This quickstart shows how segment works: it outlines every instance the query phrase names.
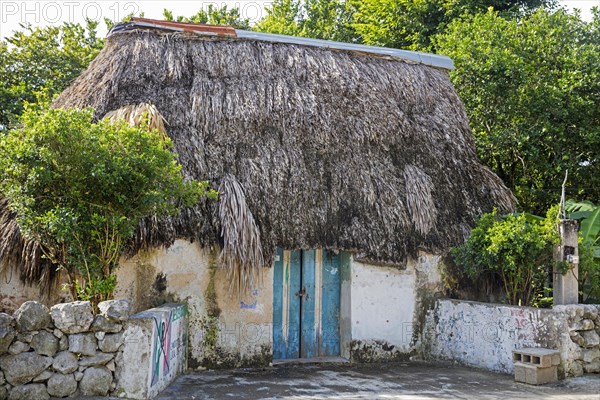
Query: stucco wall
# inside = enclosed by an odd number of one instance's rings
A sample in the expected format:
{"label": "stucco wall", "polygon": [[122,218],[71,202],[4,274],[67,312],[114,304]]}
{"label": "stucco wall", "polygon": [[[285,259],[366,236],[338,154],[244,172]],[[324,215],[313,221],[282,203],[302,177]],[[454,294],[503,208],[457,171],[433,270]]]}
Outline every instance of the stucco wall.
{"label": "stucco wall", "polygon": [[[262,285],[241,298],[231,290],[225,271],[216,267],[217,252],[201,248],[196,244],[178,239],[169,249],[158,249],[140,254],[130,260],[123,260],[118,271],[118,287],[116,296],[131,298],[136,311],[149,308],[166,301],[184,302],[188,305],[190,326],[189,333],[190,367],[225,367],[267,364],[272,356],[273,268],[262,269]],[[405,358],[414,353],[419,344],[426,310],[441,287],[441,280],[439,272],[440,257],[422,253],[417,260],[409,260],[405,269],[368,264],[347,258],[350,268],[342,275],[340,331],[342,356],[358,361],[370,361]]]}
{"label": "stucco wall", "polygon": [[599,342],[600,320],[598,313],[599,306],[581,305],[558,306],[553,309],[544,309],[452,300],[439,300],[428,316],[423,352],[427,358],[442,359],[455,361],[468,365],[506,373],[513,373],[512,350],[527,347],[540,347],[560,350],[561,358],[559,376],[576,376],[586,372],[600,372],[600,346]]}
{"label": "stucco wall", "polygon": [[26,301],[31,300],[36,300],[48,306],[63,302],[71,301],[72,299],[68,292],[61,290],[61,283],[57,284],[54,291],[50,293],[41,290],[37,285],[31,286],[23,284],[19,278],[19,272],[12,268],[8,268],[0,273],[0,312],[11,314],[17,309]]}
{"label": "stucco wall", "polygon": [[342,296],[345,288],[349,293],[351,306],[341,310],[350,313],[349,319],[351,332],[350,353],[352,359],[359,361],[374,361],[382,359],[405,358],[413,354],[420,342],[420,338],[423,327],[424,315],[429,304],[428,297],[435,298],[436,293],[441,290],[440,257],[422,253],[417,260],[409,260],[405,269],[375,265],[355,261],[351,262],[350,284],[342,282]]}
{"label": "stucco wall", "polygon": [[115,296],[131,298],[135,310],[140,311],[168,301],[187,303],[189,314],[189,367],[233,367],[250,364],[264,364],[270,362],[272,335],[272,269],[262,269],[261,276],[262,286],[257,287],[248,294],[241,296],[231,289],[225,271],[217,267],[218,252],[200,248],[198,244],[178,239],[169,249],[156,249],[138,254],[133,258],[122,261],[117,273],[118,287]]}

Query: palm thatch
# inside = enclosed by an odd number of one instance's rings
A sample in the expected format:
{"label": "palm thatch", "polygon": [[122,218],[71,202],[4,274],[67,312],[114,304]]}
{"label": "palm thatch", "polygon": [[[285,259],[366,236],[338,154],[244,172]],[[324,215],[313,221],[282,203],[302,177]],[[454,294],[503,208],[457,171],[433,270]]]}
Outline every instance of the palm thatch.
{"label": "palm thatch", "polygon": [[165,122],[164,118],[153,104],[142,103],[137,105],[128,105],[107,113],[103,118],[112,121],[123,120],[131,126],[143,127],[149,130],[156,130],[162,133],[166,133]]}
{"label": "palm thatch", "polygon": [[[29,284],[36,284],[43,288],[48,289],[55,283],[58,276],[58,271],[44,255],[43,250],[38,241],[23,236],[16,220],[16,216],[10,209],[8,205],[8,200],[4,198],[0,198],[0,273],[3,274],[9,273],[11,269],[18,269],[20,280]],[[48,295],[50,290],[43,290],[42,292]]]}
{"label": "palm thatch", "polygon": [[226,174],[222,180],[218,191],[221,195],[219,207],[219,215],[222,228],[223,245],[219,260],[221,265],[227,270],[232,289],[236,290],[249,291],[256,287],[257,280],[259,276],[258,269],[265,264],[263,257],[260,232],[252,214],[248,207],[242,187],[232,174]]}
{"label": "palm thatch", "polygon": [[204,245],[219,245],[223,250],[221,261],[226,265],[259,263],[270,264],[277,246],[289,249],[325,248],[349,251],[369,260],[402,265],[408,256],[416,256],[419,250],[442,253],[465,239],[476,217],[496,206],[501,213],[514,210],[514,198],[497,176],[479,163],[466,114],[445,70],[386,57],[288,44],[206,37],[149,30],[137,30],[113,34],[95,61],[55,102],[56,107],[95,107],[98,119],[117,109],[145,104],[154,104],[168,123],[167,130],[187,176],[208,181],[223,191],[219,205],[205,203],[164,221],[150,218],[141,223],[131,250],[171,244],[178,236],[200,241]]}

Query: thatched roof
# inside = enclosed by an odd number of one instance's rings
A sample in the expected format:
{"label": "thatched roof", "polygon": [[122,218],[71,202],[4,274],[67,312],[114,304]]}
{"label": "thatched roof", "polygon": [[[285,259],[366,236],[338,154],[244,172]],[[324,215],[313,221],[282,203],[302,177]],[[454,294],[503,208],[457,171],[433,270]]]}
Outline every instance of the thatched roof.
{"label": "thatched roof", "polygon": [[[210,38],[182,33],[167,33],[154,30],[138,30],[113,34],[91,66],[54,102],[57,107],[94,107],[99,118],[122,107],[144,103],[154,104],[163,116],[185,174],[222,188],[221,205],[205,203],[168,220],[147,219],[139,231],[133,248],[167,245],[180,236],[208,245],[229,243],[229,256],[236,257],[235,247],[246,241],[252,249],[238,251],[237,258],[249,252],[261,253],[268,265],[277,246],[289,249],[325,248],[349,251],[373,261],[400,264],[420,250],[441,254],[465,239],[476,217],[496,206],[502,213],[514,210],[514,198],[498,177],[478,161],[466,114],[445,70],[388,57],[290,44],[238,39]],[[256,232],[249,240],[246,232]],[[227,191],[242,191],[235,196]],[[0,255],[6,259],[6,248]]]}

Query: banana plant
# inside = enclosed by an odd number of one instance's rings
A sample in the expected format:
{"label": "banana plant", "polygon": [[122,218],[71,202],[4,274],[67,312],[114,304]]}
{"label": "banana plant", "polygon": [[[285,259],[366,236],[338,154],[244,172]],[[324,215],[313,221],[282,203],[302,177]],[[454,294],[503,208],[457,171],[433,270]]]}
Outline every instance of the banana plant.
{"label": "banana plant", "polygon": [[579,202],[570,201],[566,202],[565,208],[570,219],[575,219],[580,220],[580,233],[584,241],[594,247],[594,257],[600,258],[600,206],[595,205],[591,202],[587,201]]}
{"label": "banana plant", "polygon": [[[567,215],[570,219],[575,219],[580,221],[580,255],[584,254],[584,259],[581,260],[580,269],[580,288],[582,292],[582,301],[587,302],[592,301],[596,302],[600,301],[600,206],[588,201],[577,202],[570,200],[565,203],[565,208]],[[589,254],[588,260],[585,260],[585,253]]]}

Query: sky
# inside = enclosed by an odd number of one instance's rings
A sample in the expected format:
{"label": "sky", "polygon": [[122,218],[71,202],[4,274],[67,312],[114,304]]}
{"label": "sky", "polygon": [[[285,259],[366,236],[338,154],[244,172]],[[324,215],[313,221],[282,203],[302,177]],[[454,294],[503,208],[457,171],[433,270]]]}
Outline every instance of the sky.
{"label": "sky", "polygon": [[[174,15],[192,16],[201,8],[207,8],[211,4],[217,7],[226,6],[239,8],[243,17],[250,18],[251,22],[259,20],[265,13],[265,8],[273,1],[267,0],[232,0],[210,1],[186,0],[181,1],[153,0],[129,0],[125,1],[109,0],[82,1],[74,0],[37,1],[33,0],[0,0],[0,38],[8,36],[23,23],[30,23],[34,26],[58,25],[64,22],[82,22],[87,18],[103,21],[105,17],[117,22],[131,13],[138,14],[143,11],[146,18],[162,19],[163,8],[167,8],[172,11]],[[591,20],[591,7],[596,6],[600,7],[600,0],[560,0],[560,4],[571,10],[577,8],[581,10],[583,18],[587,20]],[[107,32],[103,23],[100,23],[99,35],[103,35]]]}

